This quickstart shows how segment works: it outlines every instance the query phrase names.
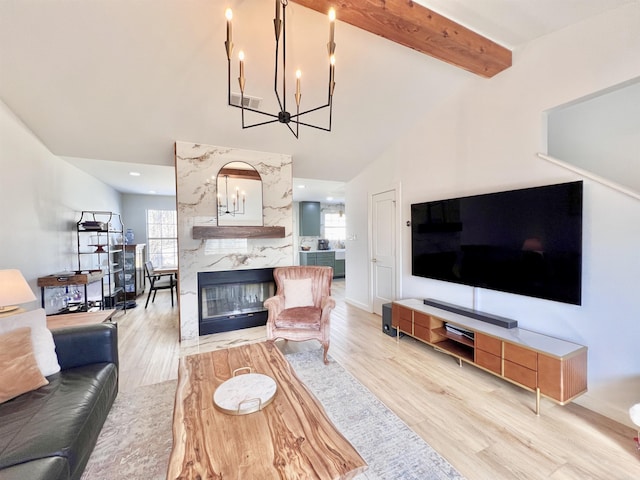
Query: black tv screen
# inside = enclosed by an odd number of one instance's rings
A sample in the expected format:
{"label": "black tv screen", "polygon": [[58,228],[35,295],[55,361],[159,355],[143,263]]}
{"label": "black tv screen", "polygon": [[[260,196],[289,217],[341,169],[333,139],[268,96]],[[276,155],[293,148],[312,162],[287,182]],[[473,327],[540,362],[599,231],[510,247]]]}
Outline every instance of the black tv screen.
{"label": "black tv screen", "polygon": [[582,182],[568,183],[420,203],[411,205],[412,251],[412,275],[572,304],[581,305],[582,225]]}

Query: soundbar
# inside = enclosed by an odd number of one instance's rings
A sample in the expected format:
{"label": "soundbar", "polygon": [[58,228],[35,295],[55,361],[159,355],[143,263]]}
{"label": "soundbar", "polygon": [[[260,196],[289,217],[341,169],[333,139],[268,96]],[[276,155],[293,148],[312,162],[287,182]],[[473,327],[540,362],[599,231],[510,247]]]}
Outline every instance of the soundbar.
{"label": "soundbar", "polygon": [[474,319],[502,327],[507,329],[516,328],[518,324],[517,320],[510,319],[505,317],[484,313],[473,309],[462,307],[444,302],[433,300],[435,299],[424,299],[423,304],[431,306],[444,310],[473,318]]}

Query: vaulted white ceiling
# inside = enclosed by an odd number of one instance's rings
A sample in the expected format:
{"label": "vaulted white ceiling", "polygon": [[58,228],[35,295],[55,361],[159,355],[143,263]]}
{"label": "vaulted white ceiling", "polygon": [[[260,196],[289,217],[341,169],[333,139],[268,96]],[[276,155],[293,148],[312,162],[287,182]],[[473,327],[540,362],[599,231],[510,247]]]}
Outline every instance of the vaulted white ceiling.
{"label": "vaulted white ceiling", "polygon": [[[429,109],[476,77],[467,72],[338,21],[336,28],[336,82],[332,133],[302,127],[297,141],[283,125],[277,124],[241,130],[240,111],[227,106],[227,84],[224,9],[230,5],[234,11],[233,43],[246,52],[247,94],[264,98],[263,106],[273,109],[273,0],[91,0],[1,0],[0,5],[0,98],[55,155],[73,158],[74,163],[91,171],[118,162],[167,167],[173,166],[173,144],[177,140],[291,154],[294,159],[294,177],[345,182],[354,176]],[[418,2],[513,50],[538,37],[599,13],[637,0],[422,0]],[[290,105],[293,101],[293,70],[302,69],[302,102],[304,109],[323,103],[326,93],[326,45],[329,27],[325,16],[290,2],[288,9],[288,69]],[[237,92],[237,70],[234,64],[231,89]]]}

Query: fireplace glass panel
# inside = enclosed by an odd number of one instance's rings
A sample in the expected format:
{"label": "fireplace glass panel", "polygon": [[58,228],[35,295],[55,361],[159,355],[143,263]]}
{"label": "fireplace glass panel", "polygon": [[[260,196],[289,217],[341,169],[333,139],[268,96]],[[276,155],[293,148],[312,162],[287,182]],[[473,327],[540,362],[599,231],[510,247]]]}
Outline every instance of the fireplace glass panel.
{"label": "fireplace glass panel", "polygon": [[241,283],[218,285],[211,285],[202,287],[201,297],[202,305],[202,314],[203,320],[221,318],[225,318],[236,315],[246,315],[266,311],[263,302],[275,294],[275,287],[273,282],[262,282],[258,283]]}

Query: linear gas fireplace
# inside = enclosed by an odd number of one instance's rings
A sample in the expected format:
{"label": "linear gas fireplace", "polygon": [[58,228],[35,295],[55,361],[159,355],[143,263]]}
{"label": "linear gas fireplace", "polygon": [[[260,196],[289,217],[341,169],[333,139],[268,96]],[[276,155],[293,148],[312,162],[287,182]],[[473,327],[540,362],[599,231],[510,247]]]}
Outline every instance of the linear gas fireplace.
{"label": "linear gas fireplace", "polygon": [[273,276],[273,268],[263,268],[261,269],[239,270],[208,272],[198,272],[199,320],[199,335],[203,335],[257,326],[265,325],[267,320],[267,311],[263,304],[265,300],[275,294],[275,284]]}

